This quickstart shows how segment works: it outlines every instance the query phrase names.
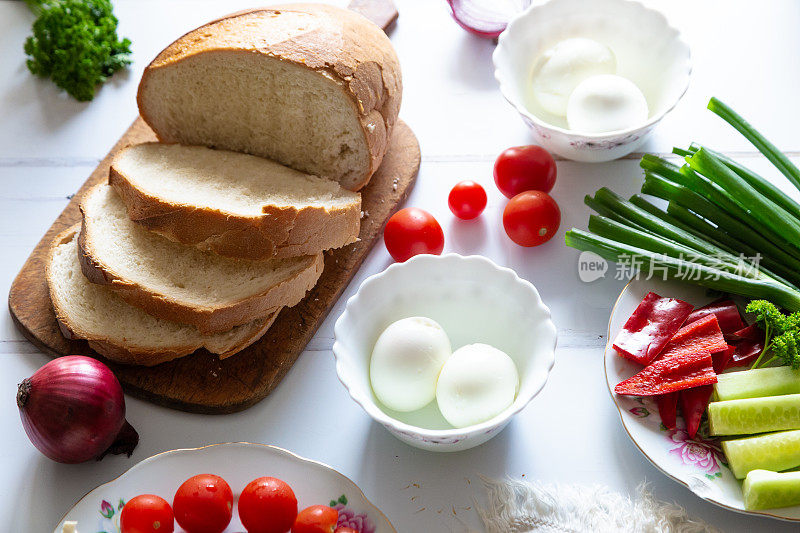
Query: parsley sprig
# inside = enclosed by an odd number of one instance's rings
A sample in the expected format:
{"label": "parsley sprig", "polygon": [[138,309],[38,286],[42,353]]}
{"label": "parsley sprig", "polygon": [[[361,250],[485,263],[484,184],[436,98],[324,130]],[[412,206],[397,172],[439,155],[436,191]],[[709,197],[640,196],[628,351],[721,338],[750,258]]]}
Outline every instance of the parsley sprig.
{"label": "parsley sprig", "polygon": [[[746,312],[756,314],[756,322],[764,329],[766,336],[763,350],[753,365],[753,369],[770,365],[777,361],[794,369],[800,368],[800,312],[796,312],[786,316],[773,304],[765,300],[753,300],[746,306]],[[770,357],[765,360],[766,355]]]}
{"label": "parsley sprig", "polygon": [[33,34],[25,41],[24,50],[28,57],[27,66],[33,74],[51,78],[53,82],[77,100],[88,101],[93,99],[97,86],[105,81],[116,72],[131,63],[130,39],[119,40],[117,34],[117,21],[110,0],[24,0],[37,17],[33,25]]}

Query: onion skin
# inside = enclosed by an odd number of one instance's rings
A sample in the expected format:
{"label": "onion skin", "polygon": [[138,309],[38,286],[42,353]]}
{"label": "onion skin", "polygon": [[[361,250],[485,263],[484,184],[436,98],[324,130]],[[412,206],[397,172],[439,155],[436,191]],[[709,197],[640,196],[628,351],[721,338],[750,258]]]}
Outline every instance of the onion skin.
{"label": "onion skin", "polygon": [[[50,361],[19,385],[17,399],[23,426],[30,440],[39,451],[54,461],[71,464],[102,458],[107,453],[127,453],[129,457],[138,442],[138,435],[126,421],[124,395],[118,380],[107,366],[92,358],[81,356],[65,356]],[[124,442],[116,442],[118,437],[124,437]]]}

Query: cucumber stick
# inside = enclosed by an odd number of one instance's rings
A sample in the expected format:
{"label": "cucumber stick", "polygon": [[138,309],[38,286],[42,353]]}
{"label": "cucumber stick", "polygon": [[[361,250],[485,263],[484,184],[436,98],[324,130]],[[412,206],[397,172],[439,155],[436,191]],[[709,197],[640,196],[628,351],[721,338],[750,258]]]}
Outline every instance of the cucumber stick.
{"label": "cucumber stick", "polygon": [[727,373],[718,375],[718,381],[714,386],[715,398],[721,401],[749,398],[753,398],[800,393],[800,370],[795,370],[788,366],[779,366]]}
{"label": "cucumber stick", "polygon": [[745,508],[749,510],[756,510],[794,506],[800,504],[800,472],[791,472],[779,473],[763,470],[754,470],[748,473],[743,485]]}
{"label": "cucumber stick", "polygon": [[712,402],[709,406],[708,413],[711,435],[740,435],[761,433],[784,430],[800,429],[800,394],[786,395]]}
{"label": "cucumber stick", "polygon": [[737,479],[744,479],[750,471],[759,469],[781,471],[800,466],[800,430],[792,430],[723,441],[722,448],[731,470]]}

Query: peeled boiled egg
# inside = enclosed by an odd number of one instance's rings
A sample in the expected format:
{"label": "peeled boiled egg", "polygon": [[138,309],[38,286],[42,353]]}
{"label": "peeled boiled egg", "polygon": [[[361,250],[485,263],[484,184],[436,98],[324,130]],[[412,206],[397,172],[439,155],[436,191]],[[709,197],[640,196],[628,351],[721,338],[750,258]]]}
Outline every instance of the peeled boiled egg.
{"label": "peeled boiled egg", "polygon": [[558,116],[566,116],[568,100],[574,89],[584,80],[595,75],[616,73],[616,57],[608,46],[588,38],[571,38],[560,42],[540,56],[534,65],[532,86],[533,94],[544,109]]}
{"label": "peeled boiled egg", "polygon": [[570,129],[588,133],[598,133],[622,130],[641,125],[647,120],[649,114],[647,101],[639,88],[628,79],[620,76],[607,74],[587,78],[576,87],[569,99],[567,109],[567,122]]}
{"label": "peeled boiled egg", "polygon": [[448,422],[455,427],[460,428],[486,421],[500,413],[513,403],[519,384],[518,372],[513,361],[505,352],[486,344],[471,344],[460,348],[454,352],[444,365],[441,371],[436,390],[436,398],[441,413]]}
{"label": "peeled boiled egg", "polygon": [[422,408],[433,400],[436,394],[436,383],[443,365],[452,352],[449,337],[438,323],[426,317],[411,317],[396,321],[387,327],[380,335],[374,347],[370,363],[370,378],[373,390],[379,401],[389,408],[397,411],[408,412]]}

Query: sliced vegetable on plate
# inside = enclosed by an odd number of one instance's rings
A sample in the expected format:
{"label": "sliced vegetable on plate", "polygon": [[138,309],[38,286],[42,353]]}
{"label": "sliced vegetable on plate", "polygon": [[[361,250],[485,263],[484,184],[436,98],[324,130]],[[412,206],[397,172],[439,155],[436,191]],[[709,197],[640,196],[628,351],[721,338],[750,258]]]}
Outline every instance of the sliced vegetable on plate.
{"label": "sliced vegetable on plate", "polygon": [[654,360],[664,347],[678,331],[692,311],[693,306],[680,300],[671,298],[664,298],[653,292],[649,292],[625,324],[622,330],[617,334],[613,346],[621,356],[642,364],[647,364]]}
{"label": "sliced vegetable on plate", "polygon": [[722,441],[722,447],[732,472],[739,479],[744,479],[750,471],[758,469],[766,469],[776,471],[781,471],[800,466],[800,430],[784,431]]}
{"label": "sliced vegetable on plate", "polygon": [[694,353],[700,351],[705,351],[712,354],[727,350],[728,346],[724,339],[715,315],[708,315],[698,320],[684,326],[676,332],[663,349],[657,356],[657,360],[667,359],[688,353]]}
{"label": "sliced vegetable on plate", "polygon": [[714,315],[716,318],[720,329],[724,335],[734,334],[746,327],[736,303],[729,299],[720,299],[695,310],[688,316],[685,322],[686,325],[690,324],[707,316]]}

